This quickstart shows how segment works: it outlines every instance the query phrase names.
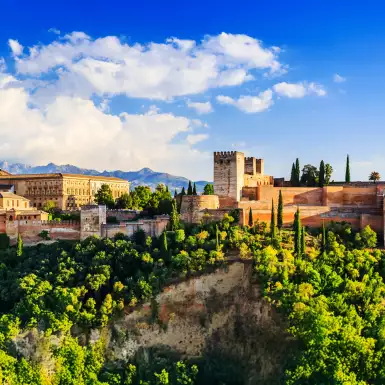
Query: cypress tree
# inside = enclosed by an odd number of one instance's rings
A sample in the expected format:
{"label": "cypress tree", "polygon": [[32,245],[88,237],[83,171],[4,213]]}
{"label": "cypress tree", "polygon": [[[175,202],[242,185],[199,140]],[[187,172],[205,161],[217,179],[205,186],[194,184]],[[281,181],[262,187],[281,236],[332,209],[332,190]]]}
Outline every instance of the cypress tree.
{"label": "cypress tree", "polygon": [[252,227],[253,225],[253,223],[252,210],[250,206],[249,211],[249,216],[248,223],[249,227]]}
{"label": "cypress tree", "polygon": [[319,187],[323,187],[325,184],[325,165],[323,160],[321,160],[319,171]]}
{"label": "cypress tree", "polygon": [[350,183],[350,162],[349,155],[347,155],[346,164],[345,181],[346,183]]}
{"label": "cypress tree", "polygon": [[193,191],[191,181],[189,181],[187,192],[187,195],[193,195]]}
{"label": "cypress tree", "polygon": [[306,251],[306,247],[305,232],[305,228],[303,225],[301,228],[301,247],[300,254],[303,255],[304,255]]}
{"label": "cypress tree", "polygon": [[324,222],[323,221],[322,232],[321,249],[322,253],[326,251],[326,231]]}
{"label": "cypress tree", "polygon": [[196,185],[194,181],[193,187],[193,191],[192,195],[197,195]]}
{"label": "cypress tree", "polygon": [[218,225],[216,225],[216,250],[219,250],[219,243],[220,245],[219,238],[219,232]]}
{"label": "cypress tree", "polygon": [[175,188],[174,195],[174,199],[177,198],[177,194],[178,196],[177,191]]}
{"label": "cypress tree", "polygon": [[181,196],[182,196],[186,195],[185,187],[183,185],[181,192]]}
{"label": "cypress tree", "polygon": [[271,216],[270,229],[271,241],[273,241],[276,237],[276,229],[275,216],[274,201],[272,198],[272,205]]}
{"label": "cypress tree", "polygon": [[179,229],[179,216],[176,203],[176,200],[173,200],[172,203],[172,211],[170,217],[169,227],[171,231],[175,231],[175,230]]}
{"label": "cypress tree", "polygon": [[165,256],[168,254],[168,246],[167,235],[166,231],[164,231],[162,236],[161,251],[162,255]]}
{"label": "cypress tree", "polygon": [[166,186],[166,190],[165,188],[166,192],[169,192],[169,189],[167,185]]}
{"label": "cypress tree", "polygon": [[277,214],[277,226],[279,230],[281,230],[283,226],[283,201],[282,192],[280,189],[279,194],[279,196]]}
{"label": "cypress tree", "polygon": [[20,233],[18,234],[17,243],[17,249],[16,253],[18,257],[21,257],[23,254],[23,243]]}
{"label": "cypress tree", "polygon": [[294,229],[295,234],[294,235],[294,250],[298,257],[299,256],[301,255],[301,231],[302,233],[299,208],[297,208],[297,212],[295,214],[295,218],[293,227]]}
{"label": "cypress tree", "polygon": [[296,183],[296,169],[294,163],[292,165],[290,181],[292,187],[294,187]]}
{"label": "cypress tree", "polygon": [[296,187],[300,186],[300,169],[299,158],[296,159],[295,174],[295,179]]}

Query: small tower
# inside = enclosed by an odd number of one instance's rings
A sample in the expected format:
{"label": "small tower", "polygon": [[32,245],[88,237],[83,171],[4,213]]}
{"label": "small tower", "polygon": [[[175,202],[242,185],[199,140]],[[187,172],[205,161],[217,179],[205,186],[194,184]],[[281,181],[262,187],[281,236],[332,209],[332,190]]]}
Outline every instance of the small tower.
{"label": "small tower", "polygon": [[81,240],[91,236],[101,236],[101,230],[102,224],[106,224],[106,205],[86,205],[81,207],[80,214],[80,236]]}

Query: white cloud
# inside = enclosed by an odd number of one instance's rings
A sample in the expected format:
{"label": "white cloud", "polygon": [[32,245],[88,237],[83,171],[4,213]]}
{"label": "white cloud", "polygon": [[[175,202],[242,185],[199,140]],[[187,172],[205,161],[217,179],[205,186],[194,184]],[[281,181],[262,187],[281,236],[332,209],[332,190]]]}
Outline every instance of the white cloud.
{"label": "white cloud", "polygon": [[211,102],[192,102],[188,101],[187,104],[188,107],[194,109],[199,114],[207,114],[213,112],[213,108],[212,107]]}
{"label": "white cloud", "polygon": [[0,73],[2,73],[6,71],[7,67],[5,60],[3,57],[0,57]]}
{"label": "white cloud", "polygon": [[278,60],[279,51],[275,47],[265,48],[260,41],[245,35],[235,35],[223,33],[216,36],[208,36],[201,42],[171,38],[164,43],[134,44],[130,45],[122,42],[116,37],[110,36],[94,40],[82,32],[73,32],[47,45],[37,45],[29,48],[29,54],[18,60],[16,66],[19,73],[28,76],[40,77],[41,74],[55,74],[58,80],[47,82],[47,87],[36,94],[46,97],[57,93],[87,97],[95,93],[99,96],[121,94],[133,97],[167,100],[177,96],[201,93],[211,88],[239,85],[253,79],[253,72],[267,70],[273,73],[279,71],[281,66]]}
{"label": "white cloud", "polygon": [[234,99],[230,97],[221,95],[217,96],[217,101],[221,104],[229,104],[234,106],[244,112],[249,113],[257,113],[262,112],[268,109],[274,103],[272,98],[273,92],[269,89],[263,92],[262,92],[257,96],[242,96],[238,99]]}
{"label": "white cloud", "polygon": [[61,31],[55,28],[50,28],[48,31],[48,32],[53,33],[59,35],[60,35],[61,32],[59,32]]}
{"label": "white cloud", "polygon": [[11,49],[14,56],[19,56],[21,55],[23,51],[23,47],[18,41],[18,40],[9,39],[8,42],[9,45]]}
{"label": "white cloud", "polygon": [[336,74],[334,74],[333,79],[334,82],[337,83],[342,83],[346,81],[346,78],[341,76],[342,75]]}
{"label": "white cloud", "polygon": [[313,82],[309,84],[305,82],[297,83],[292,83],[282,82],[273,86],[273,89],[278,95],[283,96],[290,98],[303,98],[304,96],[313,94],[318,96],[322,96],[326,95],[326,91],[324,89],[322,85],[317,84]]}
{"label": "white cloud", "polygon": [[[4,159],[35,164],[45,164],[52,161],[60,164],[71,163],[85,168],[134,170],[144,167],[150,167],[156,170],[163,170],[195,179],[211,178],[210,167],[210,154],[204,153],[192,148],[192,144],[205,138],[193,136],[193,125],[189,119],[168,113],[158,113],[153,109],[147,114],[133,114],[123,113],[119,116],[106,114],[95,106],[92,101],[76,97],[57,96],[53,102],[48,104],[42,109],[32,107],[30,94],[22,87],[10,87],[8,82],[6,86],[0,89],[0,153]],[[175,143],[175,136],[185,134],[192,135],[189,139]]]}
{"label": "white cloud", "polygon": [[192,134],[194,135],[189,135],[186,137],[186,141],[191,145],[193,145],[204,140],[208,139],[208,134]]}

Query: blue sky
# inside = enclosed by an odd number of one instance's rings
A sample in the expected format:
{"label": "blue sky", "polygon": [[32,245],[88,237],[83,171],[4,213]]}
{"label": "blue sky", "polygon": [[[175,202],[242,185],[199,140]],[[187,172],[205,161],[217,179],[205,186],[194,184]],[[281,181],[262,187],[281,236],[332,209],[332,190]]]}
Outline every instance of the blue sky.
{"label": "blue sky", "polygon": [[239,4],[210,1],[189,3],[178,1],[136,3],[132,2],[68,1],[59,5],[46,1],[31,2],[6,0],[0,3],[1,14],[5,15],[0,26],[0,56],[4,59],[0,78],[0,159],[37,164],[50,162],[71,163],[82,167],[131,170],[147,167],[197,179],[212,179],[212,150],[237,150],[265,159],[266,173],[288,177],[292,162],[299,156],[302,165],[308,163],[316,165],[323,159],[335,168],[334,180],[343,179],[346,154],[351,154],[352,178],[366,180],[371,171],[379,171],[385,178],[384,77],[385,7],[381,2],[324,1],[318,5],[303,1],[267,3],[244,1]]}

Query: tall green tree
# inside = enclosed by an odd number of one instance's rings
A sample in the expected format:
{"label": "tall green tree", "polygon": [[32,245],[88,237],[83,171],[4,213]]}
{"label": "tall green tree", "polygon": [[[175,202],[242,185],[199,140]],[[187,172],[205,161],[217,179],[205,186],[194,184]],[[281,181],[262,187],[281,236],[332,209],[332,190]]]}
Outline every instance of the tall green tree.
{"label": "tall green tree", "polygon": [[173,200],[172,203],[172,209],[170,217],[169,227],[171,231],[175,231],[179,229],[180,226],[180,222],[179,215],[177,208],[176,200]]}
{"label": "tall green tree", "polygon": [[291,187],[296,186],[296,170],[294,162],[292,165],[290,180]]}
{"label": "tall green tree", "polygon": [[322,232],[321,247],[321,253],[327,252],[326,251],[326,246],[327,242],[326,233],[325,223],[323,222],[322,228]]}
{"label": "tall green tree", "polygon": [[95,195],[95,202],[100,205],[105,205],[109,208],[114,208],[115,204],[115,203],[110,186],[106,184],[102,184],[100,188]]}
{"label": "tall green tree", "polygon": [[128,193],[123,193],[121,196],[116,199],[116,208],[119,209],[126,209],[130,208],[131,202],[131,201],[130,197]]}
{"label": "tall green tree", "polygon": [[375,183],[381,179],[381,177],[379,173],[375,171],[373,171],[369,176],[369,180],[374,182]]}
{"label": "tall green tree", "polygon": [[318,183],[319,187],[323,187],[325,184],[325,165],[323,160],[322,159],[320,163],[319,174]]}
{"label": "tall green tree", "polygon": [[333,169],[332,167],[328,162],[325,166],[325,185],[329,185],[330,183],[331,177],[334,170]]}
{"label": "tall green tree", "polygon": [[174,194],[174,199],[177,198],[178,195],[177,190],[178,189],[175,189]]}
{"label": "tall green tree", "polygon": [[197,193],[195,181],[193,185],[193,190],[192,195],[195,195],[196,197]]}
{"label": "tall green tree", "polygon": [[219,229],[217,224],[215,230],[216,228],[216,250],[219,250],[220,241],[219,240]]}
{"label": "tall green tree", "polygon": [[19,258],[20,257],[23,255],[23,243],[20,233],[18,234],[17,243],[17,249],[16,254]]}
{"label": "tall green tree", "polygon": [[187,195],[193,195],[193,190],[191,181],[189,181],[187,192]]}
{"label": "tall green tree", "polygon": [[297,210],[295,214],[294,225],[293,224],[294,232],[294,250],[297,256],[301,256],[301,249],[302,245],[301,240],[301,236],[302,228],[300,218],[300,212],[298,207]]}
{"label": "tall green tree", "polygon": [[204,188],[203,194],[206,195],[213,195],[214,193],[214,189],[213,184],[209,183],[205,185]]}
{"label": "tall green tree", "polygon": [[167,259],[168,253],[168,246],[167,233],[165,230],[162,235],[161,250],[162,257],[165,259]]}
{"label": "tall green tree", "polygon": [[279,230],[281,230],[283,226],[283,201],[282,192],[280,189],[279,194],[278,204],[277,213],[277,226]]}
{"label": "tall green tree", "polygon": [[253,225],[253,221],[252,210],[250,206],[249,211],[249,216],[248,223],[249,227],[252,227]]}
{"label": "tall green tree", "polygon": [[275,240],[276,238],[276,225],[275,212],[274,201],[272,198],[271,220],[270,225],[270,231],[271,241]]}
{"label": "tall green tree", "polygon": [[351,179],[350,172],[350,159],[348,154],[347,156],[346,163],[345,180],[346,183],[350,183]]}
{"label": "tall green tree", "polygon": [[185,194],[186,195],[185,187],[183,185],[181,192],[180,196],[181,195],[182,198]]}
{"label": "tall green tree", "polygon": [[303,226],[301,226],[301,247],[300,254],[303,255],[306,253],[306,241],[305,234],[306,236],[305,227]]}
{"label": "tall green tree", "polygon": [[303,167],[302,174],[300,182],[302,185],[306,185],[308,187],[315,187],[316,185],[316,180],[318,177],[319,173],[316,167],[310,164],[308,164]]}
{"label": "tall green tree", "polygon": [[296,187],[300,186],[300,167],[299,158],[296,159],[295,172],[295,185]]}

